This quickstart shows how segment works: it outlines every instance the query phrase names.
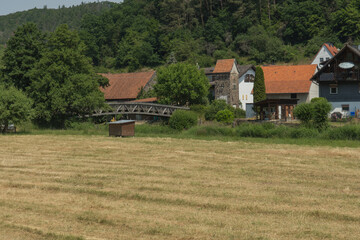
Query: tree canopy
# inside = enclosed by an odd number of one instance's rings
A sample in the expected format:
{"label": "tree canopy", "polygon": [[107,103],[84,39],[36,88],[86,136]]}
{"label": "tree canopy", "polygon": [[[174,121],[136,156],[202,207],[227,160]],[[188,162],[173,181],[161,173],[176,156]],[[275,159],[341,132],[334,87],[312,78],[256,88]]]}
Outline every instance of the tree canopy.
{"label": "tree canopy", "polygon": [[2,73],[4,80],[7,84],[11,84],[21,90],[26,91],[31,84],[31,80],[29,75],[35,64],[42,56],[42,52],[45,41],[45,36],[40,31],[34,23],[28,23],[21,26],[16,30],[11,38],[7,43],[7,46],[4,52],[3,61],[3,65]]}
{"label": "tree canopy", "polygon": [[176,63],[168,66],[159,68],[157,72],[157,81],[154,87],[155,92],[160,102],[165,104],[180,105],[185,105],[200,104],[205,102],[208,94],[209,85],[208,80],[205,75],[203,71],[196,69],[198,68],[194,65],[182,63]]}
{"label": "tree canopy", "polygon": [[12,86],[6,87],[0,83],[0,132],[5,133],[10,123],[11,124],[17,124],[29,120],[31,116],[31,100],[23,93]]}
{"label": "tree canopy", "polygon": [[50,34],[42,57],[31,71],[30,76],[32,80],[29,93],[30,97],[34,100],[35,120],[43,124],[49,124],[58,126],[62,126],[67,118],[73,116],[87,114],[94,110],[103,106],[104,102],[104,97],[99,88],[99,78],[94,72],[89,59],[84,55],[85,47],[76,32],[70,30],[67,25],[60,25],[54,32]]}

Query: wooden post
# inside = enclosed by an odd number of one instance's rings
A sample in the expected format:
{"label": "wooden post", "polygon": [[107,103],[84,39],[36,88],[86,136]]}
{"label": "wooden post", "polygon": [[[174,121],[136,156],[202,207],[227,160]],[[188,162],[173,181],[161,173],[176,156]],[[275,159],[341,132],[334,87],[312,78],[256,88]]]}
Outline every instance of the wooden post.
{"label": "wooden post", "polygon": [[276,105],[275,114],[275,119],[278,120],[279,118],[279,105]]}

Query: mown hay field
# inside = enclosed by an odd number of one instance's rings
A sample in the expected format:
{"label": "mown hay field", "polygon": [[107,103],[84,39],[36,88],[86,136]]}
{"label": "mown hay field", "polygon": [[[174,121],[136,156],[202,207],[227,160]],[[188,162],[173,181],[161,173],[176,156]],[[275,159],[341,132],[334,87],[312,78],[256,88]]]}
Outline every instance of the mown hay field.
{"label": "mown hay field", "polygon": [[0,239],[210,239],[360,239],[360,150],[355,148],[314,147],[267,143],[231,142],[162,138],[112,138],[100,136],[88,136],[15,135],[0,137]]}

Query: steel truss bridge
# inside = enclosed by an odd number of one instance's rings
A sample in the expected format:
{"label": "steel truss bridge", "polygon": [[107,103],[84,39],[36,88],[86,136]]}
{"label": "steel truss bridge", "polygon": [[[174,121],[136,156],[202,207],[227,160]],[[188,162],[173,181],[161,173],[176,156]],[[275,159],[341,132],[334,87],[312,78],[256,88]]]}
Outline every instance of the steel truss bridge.
{"label": "steel truss bridge", "polygon": [[180,107],[168,105],[165,105],[150,103],[124,102],[108,102],[107,104],[113,109],[109,111],[103,110],[94,111],[96,112],[90,116],[98,116],[115,115],[119,114],[126,115],[145,115],[150,116],[169,117],[177,110],[190,110],[186,107]]}

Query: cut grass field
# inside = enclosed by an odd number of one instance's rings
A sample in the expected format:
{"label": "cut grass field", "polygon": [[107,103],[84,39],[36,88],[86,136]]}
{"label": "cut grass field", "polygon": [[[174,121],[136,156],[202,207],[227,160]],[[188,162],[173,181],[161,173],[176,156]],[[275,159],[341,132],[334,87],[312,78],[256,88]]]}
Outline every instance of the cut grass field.
{"label": "cut grass field", "polygon": [[360,157],[358,148],[338,148],[322,146],[305,146],[237,141],[233,142],[167,138],[111,138],[103,136],[33,135],[0,136],[0,239],[191,239],[360,239]]}

